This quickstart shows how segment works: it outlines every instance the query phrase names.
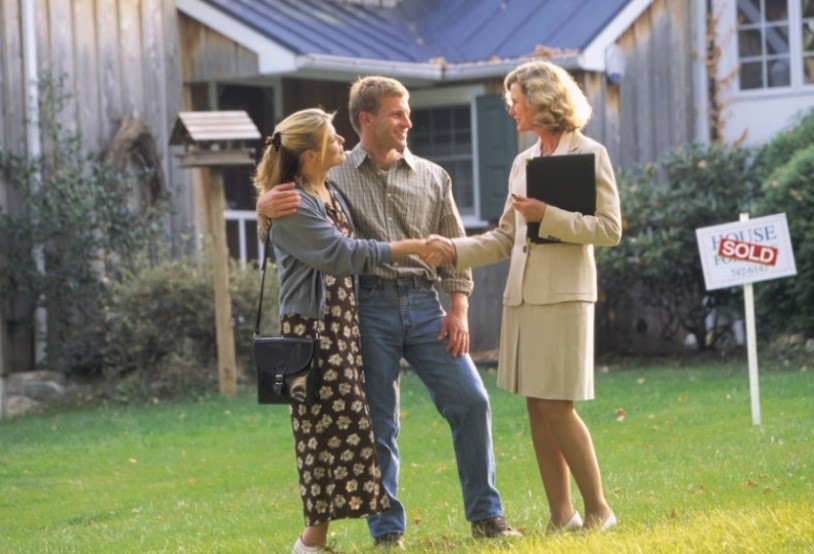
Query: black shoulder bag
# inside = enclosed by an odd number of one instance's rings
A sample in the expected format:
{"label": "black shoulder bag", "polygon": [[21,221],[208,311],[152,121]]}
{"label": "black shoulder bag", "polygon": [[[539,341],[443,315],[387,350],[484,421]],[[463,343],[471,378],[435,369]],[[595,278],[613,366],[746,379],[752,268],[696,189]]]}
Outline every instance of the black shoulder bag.
{"label": "black shoulder bag", "polygon": [[303,402],[310,406],[317,398],[321,380],[318,363],[319,338],[314,339],[305,337],[260,337],[260,325],[267,259],[269,255],[270,242],[267,237],[265,244],[264,258],[262,264],[261,288],[254,334],[254,354],[257,372],[258,403],[263,404],[290,404]]}

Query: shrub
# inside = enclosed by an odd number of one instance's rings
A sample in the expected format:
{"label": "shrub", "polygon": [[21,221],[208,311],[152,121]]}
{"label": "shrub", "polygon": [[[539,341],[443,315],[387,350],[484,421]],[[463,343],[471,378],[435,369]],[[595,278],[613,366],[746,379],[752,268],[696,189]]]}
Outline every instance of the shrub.
{"label": "shrub", "polygon": [[764,183],[774,171],[777,168],[787,163],[797,151],[804,149],[814,143],[814,109],[806,115],[793,127],[776,135],[759,150],[755,157],[753,169],[754,177],[758,183]]}
{"label": "shrub", "polygon": [[47,308],[48,322],[45,364],[53,370],[91,372],[101,369],[100,351],[103,343],[102,309],[106,293],[104,279],[115,279],[117,272],[137,253],[158,242],[162,232],[161,220],[169,213],[167,198],[154,205],[132,206],[137,184],[144,177],[144,173],[116,171],[111,164],[100,161],[86,151],[81,136],[63,129],[59,123],[59,116],[67,101],[62,81],[45,76],[40,81],[42,102],[40,124],[46,152],[34,160],[0,150],[0,172],[17,192],[20,208],[12,213],[0,213],[0,299],[4,308],[13,310],[17,323],[33,327],[33,315],[38,307]]}
{"label": "shrub", "polygon": [[814,336],[814,312],[810,309],[814,304],[814,217],[814,188],[811,183],[811,177],[814,173],[814,136],[810,145],[797,151],[787,163],[777,168],[762,185],[763,197],[755,210],[761,215],[786,212],[797,271],[797,276],[755,284],[756,309],[772,331],[802,333],[808,336]]}
{"label": "shrub", "polygon": [[[208,263],[200,267],[192,260],[181,258],[162,262],[153,266],[144,263],[126,273],[110,287],[110,303],[106,310],[107,342],[105,361],[108,375],[130,375],[142,394],[174,394],[189,390],[210,390],[217,381],[217,362],[215,316],[212,270]],[[259,271],[241,267],[237,261],[230,261],[230,289],[238,375],[253,380],[252,334],[254,329],[260,281]],[[276,333],[278,284],[274,268],[270,265],[264,295],[263,334]]]}
{"label": "shrub", "polygon": [[692,144],[669,151],[656,163],[637,168],[631,172],[620,174],[619,183],[624,231],[619,247],[597,250],[600,284],[611,308],[637,299],[657,309],[663,317],[661,337],[670,340],[680,328],[694,335],[701,350],[717,347],[726,337],[726,331],[715,324],[708,334],[708,317],[717,318],[726,316],[735,309],[740,295],[737,289],[706,291],[695,235],[696,228],[732,221],[754,201],[756,187],[750,178],[749,167],[750,151],[740,148],[731,148],[715,143],[709,145]]}

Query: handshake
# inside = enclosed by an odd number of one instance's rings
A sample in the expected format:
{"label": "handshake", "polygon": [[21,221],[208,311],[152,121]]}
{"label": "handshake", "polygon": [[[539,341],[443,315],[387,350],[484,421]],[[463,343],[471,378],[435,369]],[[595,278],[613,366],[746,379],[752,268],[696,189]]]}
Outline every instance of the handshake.
{"label": "handshake", "polygon": [[432,266],[448,265],[455,264],[457,257],[455,247],[449,238],[433,234],[428,237],[419,248],[419,256],[422,261]]}

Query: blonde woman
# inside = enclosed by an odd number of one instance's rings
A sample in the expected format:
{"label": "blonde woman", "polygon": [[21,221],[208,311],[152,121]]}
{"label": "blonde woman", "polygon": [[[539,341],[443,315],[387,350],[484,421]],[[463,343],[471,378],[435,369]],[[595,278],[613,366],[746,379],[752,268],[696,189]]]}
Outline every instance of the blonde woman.
{"label": "blonde woman", "polygon": [[295,182],[302,199],[294,216],[272,220],[258,216],[263,233],[270,233],[280,281],[279,297],[281,332],[283,336],[320,336],[319,360],[322,378],[318,401],[309,407],[304,404],[292,405],[291,414],[305,526],[293,547],[293,554],[333,552],[326,544],[329,522],[337,519],[365,517],[389,508],[389,500],[381,482],[365,390],[356,305],[355,275],[370,272],[377,265],[422,252],[424,240],[412,239],[392,243],[354,239],[354,228],[343,197],[326,177],[328,169],[345,161],[344,139],[336,133],[332,123],[333,116],[320,109],[305,109],[291,115],[278,124],[266,147],[254,177],[255,188],[260,195],[280,183]]}
{"label": "blonde woman", "polygon": [[[613,246],[620,241],[622,231],[620,205],[613,169],[606,148],[581,133],[591,114],[591,107],[577,84],[563,68],[541,60],[520,65],[505,77],[504,85],[509,115],[515,119],[517,130],[534,132],[538,139],[534,145],[516,157],[509,176],[507,200],[498,228],[482,235],[450,240],[438,236],[436,255],[429,258],[432,263],[454,262],[458,268],[479,266],[510,258],[508,279],[504,294],[498,377],[498,386],[525,398],[535,455],[550,509],[549,530],[608,529],[617,521],[603,493],[599,466],[589,430],[574,408],[574,402],[594,399],[593,333],[594,305],[598,295],[594,245]],[[596,182],[596,212],[589,214],[570,212],[527,196],[525,167],[528,157],[594,153]],[[570,483],[572,475],[584,500],[584,520],[572,505]],[[539,237],[550,240],[546,244],[527,241],[527,222],[540,222]]]}

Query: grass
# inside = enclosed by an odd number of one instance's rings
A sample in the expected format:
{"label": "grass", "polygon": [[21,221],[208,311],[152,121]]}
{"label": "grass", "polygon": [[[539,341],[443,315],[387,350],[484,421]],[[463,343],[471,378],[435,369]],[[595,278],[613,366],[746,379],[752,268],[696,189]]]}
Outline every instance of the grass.
{"label": "grass", "polygon": [[[762,425],[753,427],[745,362],[680,366],[630,367],[631,362],[597,375],[598,400],[577,406],[592,431],[603,472],[606,493],[621,523],[611,533],[546,537],[543,533],[548,514],[530,443],[523,401],[495,388],[493,373],[483,373],[492,396],[498,484],[509,523],[525,531],[524,539],[497,543],[472,540],[464,517],[448,431],[417,379],[409,374],[403,379],[402,498],[408,510],[407,546],[410,552],[502,553],[507,552],[814,552],[814,371],[796,370],[765,372],[760,375]],[[258,405],[248,393],[232,402],[214,398],[193,402],[106,406],[0,422],[0,553],[207,552],[234,553],[287,553],[301,526],[301,510],[287,409]],[[332,538],[345,553],[374,552],[364,521],[341,521],[332,526]]]}

